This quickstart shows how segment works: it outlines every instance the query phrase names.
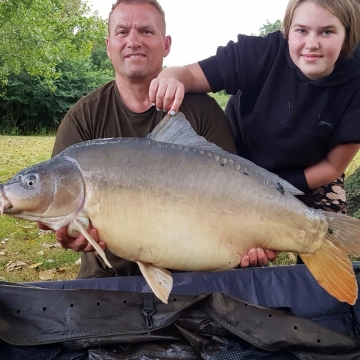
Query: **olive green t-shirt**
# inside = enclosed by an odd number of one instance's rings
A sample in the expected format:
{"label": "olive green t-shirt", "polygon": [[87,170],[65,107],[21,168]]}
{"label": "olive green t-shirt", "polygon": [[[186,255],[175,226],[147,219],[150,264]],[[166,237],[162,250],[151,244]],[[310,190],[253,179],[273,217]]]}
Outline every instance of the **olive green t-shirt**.
{"label": "olive green t-shirt", "polygon": [[[79,100],[66,114],[58,129],[52,155],[56,155],[69,146],[84,141],[100,138],[123,137],[146,137],[164,117],[166,113],[156,110],[155,106],[142,113],[134,113],[122,102],[115,80],[104,85],[92,93]],[[186,94],[180,109],[197,133],[229,152],[236,153],[236,149],[233,140],[229,123],[225,114],[214,99],[206,94]],[[81,265],[78,278],[87,278],[132,275],[141,275],[140,271],[136,263],[119,258],[109,251],[105,251],[108,259],[114,269],[108,268],[100,257],[91,252],[82,254]]]}
{"label": "olive green t-shirt", "polygon": [[[143,113],[136,113],[129,109],[122,101],[114,80],[104,85],[92,93],[79,100],[66,114],[58,129],[52,156],[56,155],[69,146],[80,142],[99,138],[122,137],[146,137],[167,114],[152,107]],[[198,134],[229,152],[236,153],[236,149],[233,140],[229,123],[225,114],[214,99],[206,94],[186,94],[180,109]]]}

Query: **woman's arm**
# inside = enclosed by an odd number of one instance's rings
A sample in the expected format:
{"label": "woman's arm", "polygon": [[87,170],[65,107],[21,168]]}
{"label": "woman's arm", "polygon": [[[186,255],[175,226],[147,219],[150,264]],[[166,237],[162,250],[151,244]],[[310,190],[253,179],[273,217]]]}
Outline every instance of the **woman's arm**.
{"label": "woman's arm", "polygon": [[177,113],[184,97],[185,92],[200,92],[205,93],[211,91],[210,86],[201,68],[197,62],[186,66],[172,67],[166,68],[159,74],[157,78],[153,79],[150,85],[149,92],[149,100],[155,105],[157,109],[162,109],[171,112]]}
{"label": "woman's arm", "polygon": [[343,174],[346,168],[354,157],[360,148],[360,144],[353,144],[339,145],[332,149],[328,154],[326,158],[316,164],[309,167],[305,169],[305,175],[308,185],[310,189],[314,189],[327,184],[333,181]]}

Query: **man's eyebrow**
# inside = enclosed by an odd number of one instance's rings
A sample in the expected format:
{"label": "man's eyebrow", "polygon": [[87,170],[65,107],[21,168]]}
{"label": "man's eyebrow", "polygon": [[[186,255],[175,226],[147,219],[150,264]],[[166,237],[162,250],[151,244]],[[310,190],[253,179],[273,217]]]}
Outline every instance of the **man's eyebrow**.
{"label": "man's eyebrow", "polygon": [[130,26],[130,24],[124,23],[120,23],[116,24],[116,25],[114,29],[116,30],[121,29],[128,29]]}
{"label": "man's eyebrow", "polygon": [[[115,26],[115,30],[123,28],[124,29],[128,29],[132,27],[132,24],[126,23],[119,23]],[[135,28],[140,29],[149,29],[154,30],[154,26],[149,24],[140,24],[135,26],[137,27]]]}
{"label": "man's eyebrow", "polygon": [[154,26],[153,26],[149,24],[150,25],[141,25],[137,26],[138,29],[142,30],[146,29],[144,30],[154,30]]}

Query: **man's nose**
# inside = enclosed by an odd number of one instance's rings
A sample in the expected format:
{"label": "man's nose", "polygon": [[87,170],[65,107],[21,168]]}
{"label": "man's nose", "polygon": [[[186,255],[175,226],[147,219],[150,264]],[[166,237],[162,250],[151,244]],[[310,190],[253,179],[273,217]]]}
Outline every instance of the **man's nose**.
{"label": "man's nose", "polygon": [[139,33],[135,30],[131,30],[129,34],[127,43],[128,47],[133,48],[137,48],[141,46],[141,39]]}

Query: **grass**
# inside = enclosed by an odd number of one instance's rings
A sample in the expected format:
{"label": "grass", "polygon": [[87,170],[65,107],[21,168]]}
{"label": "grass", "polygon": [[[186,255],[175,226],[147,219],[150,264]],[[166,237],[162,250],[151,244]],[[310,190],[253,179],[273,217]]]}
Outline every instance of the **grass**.
{"label": "grass", "polygon": [[[52,232],[39,232],[36,224],[30,222],[17,220],[7,216],[0,216],[0,279],[12,282],[51,280],[74,279],[79,269],[79,264],[75,264],[81,254],[57,247],[48,247],[57,243]],[[55,137],[21,136],[0,136],[0,183],[5,182],[19,171],[26,167],[50,158]]]}
{"label": "grass", "polygon": [[212,96],[217,102],[224,111],[230,96],[223,90],[224,91],[222,91],[215,93],[208,93],[208,95]]}
{"label": "grass", "polygon": [[[45,232],[39,230],[36,224],[25,221],[19,221],[7,216],[0,216],[0,280],[15,282],[50,280],[61,280],[74,279],[79,269],[78,260],[81,254],[55,246],[57,243],[52,231]],[[49,159],[55,138],[51,137],[25,136],[0,136],[0,183],[5,182],[22,169],[33,164]],[[286,265],[295,263],[296,255],[289,253],[280,253],[273,265]],[[360,152],[346,170],[347,177],[360,165]]]}
{"label": "grass", "polygon": [[360,151],[359,151],[354,158],[347,168],[345,172],[345,176],[347,177],[353,174],[358,167],[360,166]]}

